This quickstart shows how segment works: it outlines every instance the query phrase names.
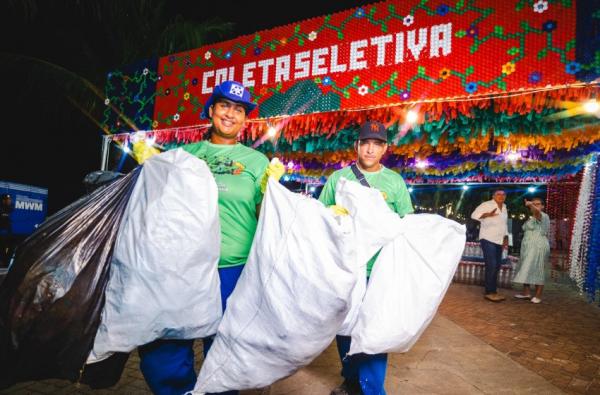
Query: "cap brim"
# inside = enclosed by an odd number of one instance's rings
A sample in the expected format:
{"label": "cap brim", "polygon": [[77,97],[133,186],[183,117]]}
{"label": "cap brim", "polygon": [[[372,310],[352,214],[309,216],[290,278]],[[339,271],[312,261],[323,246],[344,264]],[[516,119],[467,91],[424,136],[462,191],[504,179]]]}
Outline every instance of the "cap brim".
{"label": "cap brim", "polygon": [[366,135],[359,136],[358,140],[374,139],[382,141],[387,143],[387,138],[385,138],[378,134],[364,134]]}

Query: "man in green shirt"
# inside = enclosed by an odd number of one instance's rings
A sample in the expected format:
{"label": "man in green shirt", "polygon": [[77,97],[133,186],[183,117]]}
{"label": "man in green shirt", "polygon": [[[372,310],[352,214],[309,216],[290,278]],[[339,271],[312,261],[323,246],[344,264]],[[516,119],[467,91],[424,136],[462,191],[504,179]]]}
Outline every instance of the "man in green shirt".
{"label": "man in green shirt", "polygon": [[[320,195],[319,200],[328,206],[336,206],[335,195],[337,182],[342,177],[379,190],[390,209],[402,216],[414,212],[409,192],[402,177],[397,173],[387,168],[381,164],[381,160],[388,148],[386,128],[379,122],[366,122],[360,127],[358,139],[354,146],[357,153],[357,160],[355,164],[336,171],[328,179]],[[350,348],[351,337],[337,335],[336,340],[339,354],[342,361],[342,375],[345,381],[332,391],[330,395],[361,395],[385,395],[384,384],[387,365],[387,354],[361,354],[346,356]],[[367,282],[378,253],[367,262]]]}
{"label": "man in green shirt", "polygon": [[[219,196],[218,200],[221,231],[221,246],[219,266],[222,307],[225,311],[227,299],[233,291],[247,259],[257,225],[258,214],[268,176],[279,179],[285,170],[281,163],[270,164],[265,155],[238,142],[238,137],[244,126],[249,112],[255,108],[256,104],[252,102],[250,93],[243,85],[234,81],[226,81],[215,87],[204,107],[203,117],[212,119],[212,126],[207,140],[183,146],[184,150],[205,161],[211,170],[217,184]],[[141,369],[147,382],[154,393],[162,395],[182,394],[193,389],[196,381],[196,374],[194,370],[193,340],[170,340],[160,339],[139,348]],[[205,357],[210,347],[213,337],[203,339]],[[238,394],[238,391],[229,391],[223,394]]]}

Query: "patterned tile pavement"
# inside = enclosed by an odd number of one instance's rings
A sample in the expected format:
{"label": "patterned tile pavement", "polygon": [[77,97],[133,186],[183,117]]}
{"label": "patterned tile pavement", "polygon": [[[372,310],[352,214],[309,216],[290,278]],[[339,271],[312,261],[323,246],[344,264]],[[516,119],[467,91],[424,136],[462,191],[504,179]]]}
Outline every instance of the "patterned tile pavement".
{"label": "patterned tile pavement", "polygon": [[450,289],[438,312],[522,365],[541,376],[566,392],[572,394],[600,394],[600,308],[597,304],[590,304],[570,286],[563,284],[549,283],[544,291],[542,303],[537,305],[525,300],[518,300],[513,297],[517,290],[501,290],[507,297],[506,301],[499,303],[490,302],[483,299],[483,289],[479,286],[454,284]]}

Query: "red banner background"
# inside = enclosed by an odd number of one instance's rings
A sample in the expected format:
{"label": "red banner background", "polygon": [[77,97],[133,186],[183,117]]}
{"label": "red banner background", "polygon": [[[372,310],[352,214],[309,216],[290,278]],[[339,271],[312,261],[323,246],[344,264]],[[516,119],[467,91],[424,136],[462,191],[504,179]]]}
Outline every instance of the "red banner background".
{"label": "red banner background", "polygon": [[[383,106],[409,102],[500,92],[572,83],[580,66],[575,60],[575,3],[570,1],[479,0],[471,1],[414,0],[382,2],[288,25],[185,52],[164,57],[159,62],[153,128],[199,124],[203,105],[214,85],[221,79],[234,79],[247,84],[260,108],[252,117],[262,117]],[[296,60],[298,54],[309,50],[310,75],[295,77],[302,68]],[[252,79],[243,76],[244,68],[254,63]],[[347,66],[343,72],[333,70],[336,64]],[[286,56],[290,56],[289,73],[285,74]],[[278,61],[280,81],[275,80],[275,69]],[[337,49],[337,63],[331,58]],[[366,68],[357,68],[364,61]],[[352,51],[356,61],[351,63]]]}

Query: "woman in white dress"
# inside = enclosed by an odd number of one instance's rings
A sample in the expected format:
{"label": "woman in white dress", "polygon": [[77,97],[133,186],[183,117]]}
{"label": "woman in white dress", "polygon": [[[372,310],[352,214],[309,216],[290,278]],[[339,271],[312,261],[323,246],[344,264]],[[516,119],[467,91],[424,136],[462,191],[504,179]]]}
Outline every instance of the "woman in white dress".
{"label": "woman in white dress", "polygon": [[[513,281],[519,283],[523,283],[523,292],[515,295],[516,298],[523,299],[531,299],[531,303],[540,303],[544,284],[544,270],[550,256],[550,247],[548,237],[550,222],[548,215],[543,212],[544,206],[543,202],[541,198],[533,198],[531,201],[525,200],[525,205],[531,210],[531,216],[523,226],[524,234],[521,246],[520,261],[520,268]],[[530,285],[535,285],[535,296],[531,298]]]}

